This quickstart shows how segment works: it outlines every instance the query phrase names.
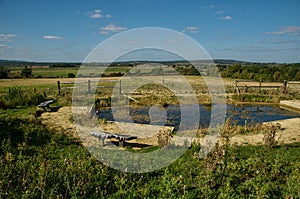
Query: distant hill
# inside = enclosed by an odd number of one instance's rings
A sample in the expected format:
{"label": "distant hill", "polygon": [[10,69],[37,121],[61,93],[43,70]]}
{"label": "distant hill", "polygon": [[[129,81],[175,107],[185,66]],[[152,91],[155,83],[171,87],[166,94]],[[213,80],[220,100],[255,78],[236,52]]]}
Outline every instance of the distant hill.
{"label": "distant hill", "polygon": [[80,66],[81,63],[62,62],[31,62],[27,61],[11,60],[0,60],[0,66],[18,67],[33,66],[43,66],[60,67],[69,67]]}
{"label": "distant hill", "polygon": [[225,59],[216,59],[213,61],[217,64],[250,64],[254,62],[249,62],[236,60],[227,59],[229,60]]}
{"label": "distant hill", "polygon": [[[18,66],[22,67],[27,66],[40,66],[61,67],[70,67],[79,66],[82,64],[81,63],[61,62],[34,62],[18,60],[0,60],[0,66]],[[133,66],[141,64],[150,63],[158,63],[167,64],[167,65],[172,63],[174,64],[179,63],[183,63],[187,62],[185,60],[165,61],[144,61],[140,60],[142,61],[133,61],[115,62],[110,64],[113,66],[120,66],[122,65]],[[273,64],[277,64],[275,63],[265,63],[249,62],[237,60],[227,59],[217,59],[213,60],[216,64],[226,65],[239,64],[243,65],[248,64],[246,65],[253,64],[260,64],[264,65]],[[205,60],[202,60],[198,62],[205,62]],[[207,62],[210,62],[211,60],[207,60]],[[195,62],[197,62],[196,59]]]}

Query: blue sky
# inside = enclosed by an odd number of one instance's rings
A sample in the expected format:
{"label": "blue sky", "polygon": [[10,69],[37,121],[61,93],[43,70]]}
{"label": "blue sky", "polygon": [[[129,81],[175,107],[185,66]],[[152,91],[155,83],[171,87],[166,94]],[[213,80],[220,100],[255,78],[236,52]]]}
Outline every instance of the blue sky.
{"label": "blue sky", "polygon": [[135,28],[148,27],[158,27],[167,28],[184,33],[201,44],[214,59],[233,59],[258,62],[300,62],[300,0],[282,0],[240,1],[230,0],[226,1],[210,0],[190,0],[186,1],[164,0],[61,0],[0,0],[0,59],[36,61],[54,61],[81,62],[93,48],[106,39],[117,33]]}

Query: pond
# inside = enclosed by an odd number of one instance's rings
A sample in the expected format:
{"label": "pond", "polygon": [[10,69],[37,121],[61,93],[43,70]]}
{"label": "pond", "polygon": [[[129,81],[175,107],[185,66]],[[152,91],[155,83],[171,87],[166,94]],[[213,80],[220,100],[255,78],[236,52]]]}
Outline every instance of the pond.
{"label": "pond", "polygon": [[[276,105],[269,105],[247,104],[241,105],[227,105],[227,109],[226,118],[231,118],[232,123],[240,125],[244,125],[246,120],[247,125],[257,124],[260,123],[286,119],[297,117],[300,117],[299,113],[294,112],[283,109]],[[150,124],[157,125],[173,126],[176,128],[180,125],[181,119],[181,109],[179,105],[171,105],[167,107],[154,107],[132,108],[129,109],[131,118],[127,119],[119,116],[116,121],[129,122],[131,120],[136,123]],[[209,126],[211,118],[211,106],[199,104],[199,109],[200,113],[199,128],[206,128]],[[104,118],[109,121],[115,121],[115,117],[114,119],[111,109],[105,110],[99,110],[99,118]],[[195,108],[195,105],[183,105],[185,109],[189,110]],[[122,111],[126,110],[123,108],[117,108],[113,111],[119,112],[119,115],[122,115]],[[153,118],[153,113],[151,116],[151,112],[155,113]],[[182,117],[190,117],[186,115]],[[193,128],[192,126],[189,128]]]}

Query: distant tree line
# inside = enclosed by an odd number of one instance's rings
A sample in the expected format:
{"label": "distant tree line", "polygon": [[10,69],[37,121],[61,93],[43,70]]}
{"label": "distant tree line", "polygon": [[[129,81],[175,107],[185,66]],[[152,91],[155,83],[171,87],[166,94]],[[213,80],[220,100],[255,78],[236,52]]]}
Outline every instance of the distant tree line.
{"label": "distant tree line", "polygon": [[52,68],[63,67],[78,67],[82,64],[76,63],[53,63],[48,66]]}
{"label": "distant tree line", "polygon": [[273,64],[267,65],[268,64],[262,65],[257,64],[247,65],[236,64],[228,65],[217,65],[217,68],[218,67],[222,77],[226,78],[241,79],[250,79],[260,81],[258,80],[267,81],[277,81],[281,82],[284,80],[294,80],[299,81],[300,79],[300,65],[299,63],[297,64],[277,64],[271,65]]}

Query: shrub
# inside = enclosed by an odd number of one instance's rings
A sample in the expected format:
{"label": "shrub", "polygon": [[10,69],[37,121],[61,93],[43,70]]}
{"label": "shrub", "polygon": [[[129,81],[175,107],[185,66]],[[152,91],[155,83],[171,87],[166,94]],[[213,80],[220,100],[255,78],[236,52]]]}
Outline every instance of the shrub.
{"label": "shrub", "polygon": [[278,144],[278,140],[275,139],[277,138],[275,138],[278,131],[281,130],[281,125],[278,123],[274,124],[272,124],[266,125],[266,128],[264,134],[263,140],[265,144],[268,148],[272,148]]}
{"label": "shrub", "polygon": [[75,78],[76,77],[74,73],[68,73],[68,78]]}
{"label": "shrub", "polygon": [[5,67],[1,66],[3,67],[0,67],[0,79],[3,79],[8,78],[9,74],[9,69],[8,71]]}
{"label": "shrub", "polygon": [[27,68],[22,69],[21,74],[22,77],[28,77],[32,76],[32,69],[30,68],[25,67]]}

